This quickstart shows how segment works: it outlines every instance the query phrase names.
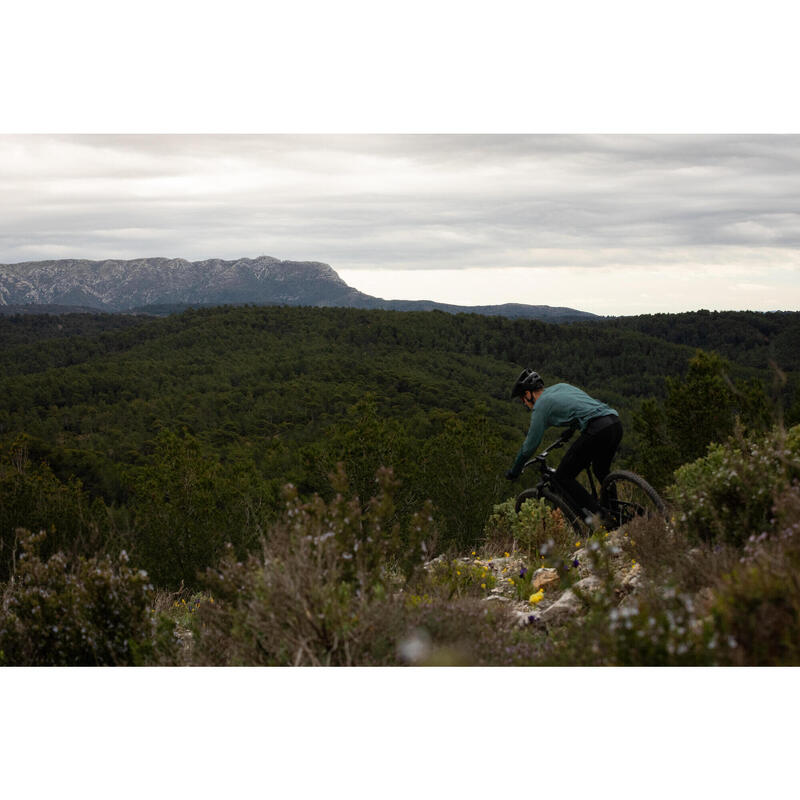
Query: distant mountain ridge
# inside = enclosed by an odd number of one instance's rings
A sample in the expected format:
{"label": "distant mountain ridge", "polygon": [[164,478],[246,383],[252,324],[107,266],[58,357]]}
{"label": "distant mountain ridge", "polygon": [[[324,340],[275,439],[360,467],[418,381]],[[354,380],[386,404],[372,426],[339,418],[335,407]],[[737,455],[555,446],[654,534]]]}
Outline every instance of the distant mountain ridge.
{"label": "distant mountain ridge", "polygon": [[179,258],[150,258],[94,261],[70,259],[0,264],[0,313],[20,313],[16,307],[24,307],[26,312],[54,312],[54,307],[75,311],[128,312],[132,311],[164,313],[179,307],[235,304],[328,306],[396,310],[438,310],[450,313],[462,312],[531,318],[555,322],[596,319],[596,315],[564,307],[516,304],[465,306],[426,301],[386,300],[365,294],[351,287],[327,264],[320,262],[301,262],[261,256],[234,260],[212,259],[194,262]]}

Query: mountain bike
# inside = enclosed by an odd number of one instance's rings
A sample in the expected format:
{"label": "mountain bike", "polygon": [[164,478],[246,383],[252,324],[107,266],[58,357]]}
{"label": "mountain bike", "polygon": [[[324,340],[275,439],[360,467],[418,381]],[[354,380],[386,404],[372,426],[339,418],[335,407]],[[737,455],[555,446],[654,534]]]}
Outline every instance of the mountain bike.
{"label": "mountain bike", "polygon": [[586,467],[590,493],[600,506],[600,515],[592,515],[588,510],[576,507],[575,502],[559,487],[555,476],[556,470],[547,463],[548,456],[555,450],[562,448],[575,432],[569,429],[547,449],[525,463],[522,469],[535,465],[540,468],[540,479],[536,486],[522,491],[515,500],[515,512],[519,513],[525,500],[543,498],[551,507],[560,511],[569,525],[579,534],[586,535],[599,521],[608,531],[617,528],[637,517],[652,517],[665,515],[666,511],[664,503],[653,487],[640,476],[633,472],[622,470],[611,471],[602,482],[598,493],[594,477],[590,468]]}

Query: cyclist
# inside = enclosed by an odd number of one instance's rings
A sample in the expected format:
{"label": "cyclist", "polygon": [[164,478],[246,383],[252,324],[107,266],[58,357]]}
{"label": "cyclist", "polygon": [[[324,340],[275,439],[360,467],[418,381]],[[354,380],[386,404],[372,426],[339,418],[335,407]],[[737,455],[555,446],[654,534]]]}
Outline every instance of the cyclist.
{"label": "cyclist", "polygon": [[622,426],[616,411],[578,388],[566,383],[558,383],[544,389],[544,381],[534,370],[524,369],[512,387],[511,398],[520,397],[527,409],[532,410],[529,431],[506,478],[513,480],[518,477],[525,462],[532,457],[541,442],[545,430],[551,426],[566,427],[573,431],[580,428],[581,434],[565,454],[555,473],[555,481],[577,508],[584,509],[584,517],[588,519],[600,511],[599,503],[575,478],[589,464],[600,482],[609,474],[611,462],[622,438]]}

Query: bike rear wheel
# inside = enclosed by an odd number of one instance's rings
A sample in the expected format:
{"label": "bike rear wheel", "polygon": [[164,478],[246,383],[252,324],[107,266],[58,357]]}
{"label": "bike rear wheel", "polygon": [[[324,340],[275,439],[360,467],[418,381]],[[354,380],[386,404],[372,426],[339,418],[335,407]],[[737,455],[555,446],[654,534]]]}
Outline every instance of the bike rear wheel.
{"label": "bike rear wheel", "polygon": [[532,499],[537,499],[542,498],[555,510],[560,511],[568,525],[578,534],[582,537],[586,535],[588,527],[581,517],[574,512],[558,495],[545,488],[538,490],[533,488],[525,490],[517,496],[515,504],[515,513],[519,513],[525,501]]}
{"label": "bike rear wheel", "polygon": [[651,518],[665,515],[666,511],[664,503],[653,487],[637,474],[629,471],[620,470],[609,473],[602,483],[600,500],[602,507],[610,513],[611,517],[609,524],[611,528],[619,527],[637,517]]}

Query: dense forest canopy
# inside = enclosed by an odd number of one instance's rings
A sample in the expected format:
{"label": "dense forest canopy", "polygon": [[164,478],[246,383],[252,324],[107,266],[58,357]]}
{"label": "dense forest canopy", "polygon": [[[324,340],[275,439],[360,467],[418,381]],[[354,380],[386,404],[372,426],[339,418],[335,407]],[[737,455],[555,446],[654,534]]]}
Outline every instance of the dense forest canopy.
{"label": "dense forest canopy", "polygon": [[656,337],[665,341],[716,352],[736,363],[762,369],[772,360],[781,370],[797,371],[800,367],[800,315],[796,312],[713,312],[705,310],[691,313],[646,315],[608,319],[603,322],[604,327],[637,332]]}

